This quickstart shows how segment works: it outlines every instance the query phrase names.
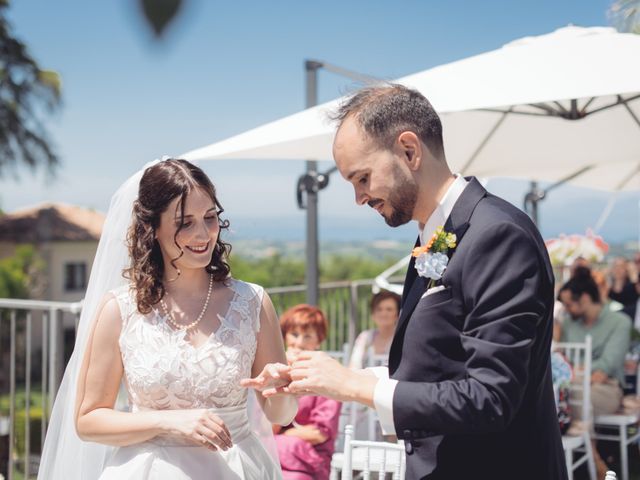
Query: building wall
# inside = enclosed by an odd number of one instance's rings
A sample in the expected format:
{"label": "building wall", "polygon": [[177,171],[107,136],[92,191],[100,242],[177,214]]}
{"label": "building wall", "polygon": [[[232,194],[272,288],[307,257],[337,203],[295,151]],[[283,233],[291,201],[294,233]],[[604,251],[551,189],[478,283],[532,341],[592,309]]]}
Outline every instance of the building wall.
{"label": "building wall", "polygon": [[84,298],[86,285],[85,288],[74,290],[69,290],[65,288],[66,270],[66,265],[71,263],[76,264],[84,263],[86,266],[86,274],[85,279],[88,284],[89,277],[91,268],[99,242],[95,241],[89,242],[52,242],[43,247],[43,258],[48,262],[48,281],[47,296],[46,300],[65,301],[78,301]]}

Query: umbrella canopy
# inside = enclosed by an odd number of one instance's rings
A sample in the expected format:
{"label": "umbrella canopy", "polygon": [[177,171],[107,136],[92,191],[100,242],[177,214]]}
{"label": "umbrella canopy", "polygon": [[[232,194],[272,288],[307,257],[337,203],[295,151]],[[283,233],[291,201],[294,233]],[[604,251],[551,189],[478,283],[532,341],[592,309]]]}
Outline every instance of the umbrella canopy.
{"label": "umbrella canopy", "polygon": [[[614,29],[601,27],[585,28],[569,26],[549,34],[515,40],[499,49],[400,78],[396,82],[418,89],[429,99],[442,118],[447,159],[454,171],[482,177],[515,177],[554,182],[571,177],[574,184],[605,190],[640,190],[640,61],[640,35],[618,33]],[[340,98],[185,154],[184,158],[194,161],[237,158],[264,159],[307,159],[330,160],[335,127],[327,116],[340,104]]]}

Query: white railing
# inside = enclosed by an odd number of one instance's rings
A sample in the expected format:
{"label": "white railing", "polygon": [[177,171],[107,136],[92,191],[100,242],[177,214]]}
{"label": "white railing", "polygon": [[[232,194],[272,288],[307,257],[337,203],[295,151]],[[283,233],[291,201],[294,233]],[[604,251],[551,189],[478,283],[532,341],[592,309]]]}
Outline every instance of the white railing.
{"label": "white railing", "polygon": [[[82,307],[82,302],[73,303],[7,299],[0,299],[0,473],[8,480],[33,477],[37,472],[38,462],[54,398],[60,383],[66,362],[70,354]],[[357,332],[370,327],[369,302],[372,292],[373,280],[332,282],[320,285],[319,305],[329,318],[329,337],[323,346],[327,350],[342,350],[344,343],[353,344]],[[300,285],[267,289],[279,314],[289,307],[306,301],[306,286]]]}

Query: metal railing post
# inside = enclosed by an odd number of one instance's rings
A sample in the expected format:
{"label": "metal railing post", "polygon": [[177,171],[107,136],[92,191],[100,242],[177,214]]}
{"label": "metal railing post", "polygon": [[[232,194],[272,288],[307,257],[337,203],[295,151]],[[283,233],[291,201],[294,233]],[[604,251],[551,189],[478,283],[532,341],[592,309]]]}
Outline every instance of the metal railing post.
{"label": "metal railing post", "polygon": [[32,315],[31,311],[28,311],[26,317],[26,337],[25,341],[26,345],[25,362],[25,434],[24,438],[25,445],[24,449],[25,455],[24,478],[29,480],[30,466],[30,459],[31,419],[30,415],[31,395],[31,359],[32,341],[31,337],[32,333]]}
{"label": "metal railing post", "polygon": [[16,416],[16,358],[16,311],[12,310],[10,314],[10,387],[9,440],[8,476],[8,480],[13,480],[14,476],[14,455]]}

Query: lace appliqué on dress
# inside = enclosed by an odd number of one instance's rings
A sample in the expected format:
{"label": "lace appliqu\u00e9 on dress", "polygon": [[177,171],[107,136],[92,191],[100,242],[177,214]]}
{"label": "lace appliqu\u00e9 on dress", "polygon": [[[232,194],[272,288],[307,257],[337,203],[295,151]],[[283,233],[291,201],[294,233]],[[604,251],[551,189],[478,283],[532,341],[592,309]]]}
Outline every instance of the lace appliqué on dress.
{"label": "lace appliqu\u00e9 on dress", "polygon": [[240,379],[249,377],[256,352],[263,292],[262,287],[233,279],[229,279],[229,286],[234,292],[226,315],[219,316],[220,326],[200,347],[193,347],[185,338],[185,332],[172,329],[162,314],[157,309],[146,315],[140,314],[135,307],[135,300],[127,285],[113,292],[119,304],[123,318],[123,325],[119,342],[123,360],[127,389],[134,409],[176,409],[224,407],[242,405],[246,400],[247,391],[240,386]]}

